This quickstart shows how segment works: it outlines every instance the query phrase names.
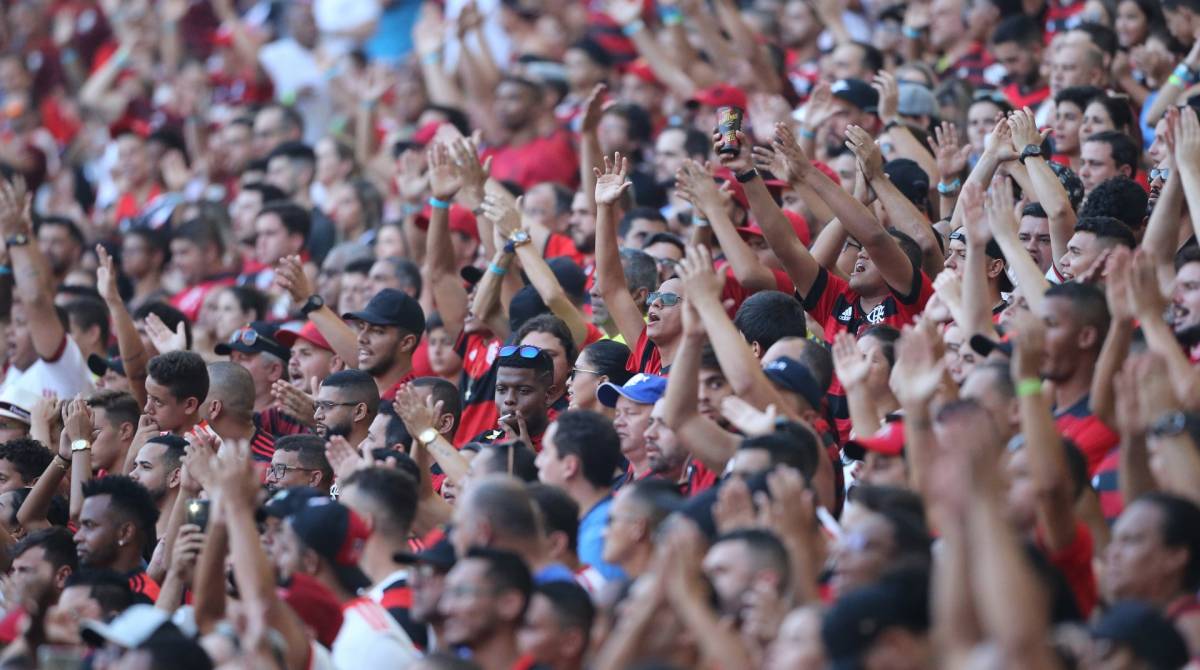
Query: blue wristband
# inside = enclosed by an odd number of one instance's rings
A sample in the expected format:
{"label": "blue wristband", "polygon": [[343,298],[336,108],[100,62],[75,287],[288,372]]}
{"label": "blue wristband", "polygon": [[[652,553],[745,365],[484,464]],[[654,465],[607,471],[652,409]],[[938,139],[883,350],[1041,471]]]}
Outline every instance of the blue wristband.
{"label": "blue wristband", "polygon": [[659,16],[662,22],[666,25],[676,25],[682,23],[684,19],[682,11],[678,7],[668,6],[663,6],[659,8]]}
{"label": "blue wristband", "polygon": [[508,270],[499,266],[493,262],[490,262],[488,268],[488,272],[499,276],[503,276],[507,274]]}
{"label": "blue wristband", "polygon": [[809,139],[816,139],[816,132],[802,127],[799,130],[799,134],[802,138]]}
{"label": "blue wristband", "polygon": [[626,25],[621,28],[622,33],[627,37],[631,37],[641,31],[646,27],[644,21],[640,18]]}
{"label": "blue wristband", "polygon": [[915,40],[920,39],[921,35],[921,30],[909,27],[903,27],[902,32],[903,36],[909,39]]}
{"label": "blue wristband", "polygon": [[429,197],[428,203],[432,208],[439,209],[450,209],[451,203],[447,201],[440,200],[434,197]]}
{"label": "blue wristband", "polygon": [[6,276],[14,274],[10,266],[4,265],[0,265],[0,276]]}
{"label": "blue wristband", "polygon": [[1197,80],[1197,73],[1190,68],[1187,64],[1180,62],[1175,68],[1172,74],[1188,84],[1194,84]]}

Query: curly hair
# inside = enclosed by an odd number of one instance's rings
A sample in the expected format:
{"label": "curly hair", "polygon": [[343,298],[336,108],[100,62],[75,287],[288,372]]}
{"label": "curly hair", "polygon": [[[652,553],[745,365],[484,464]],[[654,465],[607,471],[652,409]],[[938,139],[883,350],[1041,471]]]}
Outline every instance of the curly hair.
{"label": "curly hair", "polygon": [[18,473],[26,483],[30,483],[44,472],[53,459],[53,453],[38,441],[31,438],[16,438],[0,445],[0,460],[6,460],[12,463]]}

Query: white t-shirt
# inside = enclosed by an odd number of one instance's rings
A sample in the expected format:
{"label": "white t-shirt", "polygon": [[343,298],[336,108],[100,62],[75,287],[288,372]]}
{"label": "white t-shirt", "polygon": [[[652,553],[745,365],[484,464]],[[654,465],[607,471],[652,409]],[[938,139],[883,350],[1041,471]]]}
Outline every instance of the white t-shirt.
{"label": "white t-shirt", "polygon": [[[69,335],[64,335],[66,343],[60,356],[53,363],[40,358],[26,370],[22,371],[10,367],[0,388],[0,397],[41,397],[51,392],[61,399],[68,399],[94,390],[95,386],[92,374],[79,347]],[[22,409],[32,410],[31,406]]]}
{"label": "white t-shirt", "polygon": [[379,19],[383,9],[377,0],[316,0],[313,5],[313,12],[316,25],[322,36],[321,45],[330,54],[336,56],[348,53],[356,47],[355,41],[350,38],[333,34],[346,32]]}
{"label": "white t-shirt", "polygon": [[339,670],[363,670],[367,668],[383,670],[400,670],[419,660],[421,655],[405,631],[383,607],[368,597],[360,597],[343,604],[343,622],[332,648],[333,664]]}

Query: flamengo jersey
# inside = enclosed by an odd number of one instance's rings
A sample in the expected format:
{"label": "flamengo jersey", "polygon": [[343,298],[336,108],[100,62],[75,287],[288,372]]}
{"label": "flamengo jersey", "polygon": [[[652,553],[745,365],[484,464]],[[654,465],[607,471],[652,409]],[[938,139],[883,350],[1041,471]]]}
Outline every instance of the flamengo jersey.
{"label": "flamengo jersey", "polygon": [[361,670],[367,668],[383,670],[400,670],[419,660],[420,654],[407,634],[383,607],[367,597],[358,597],[343,604],[343,623],[333,644],[332,651],[334,665],[340,670]]}

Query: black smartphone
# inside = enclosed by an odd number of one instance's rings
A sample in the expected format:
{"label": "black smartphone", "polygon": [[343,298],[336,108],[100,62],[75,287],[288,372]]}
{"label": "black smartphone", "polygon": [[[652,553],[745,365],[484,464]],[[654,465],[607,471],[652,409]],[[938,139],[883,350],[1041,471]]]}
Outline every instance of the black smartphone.
{"label": "black smartphone", "polygon": [[204,499],[193,498],[187,500],[185,514],[185,523],[198,526],[202,531],[206,529],[210,513],[210,500]]}

